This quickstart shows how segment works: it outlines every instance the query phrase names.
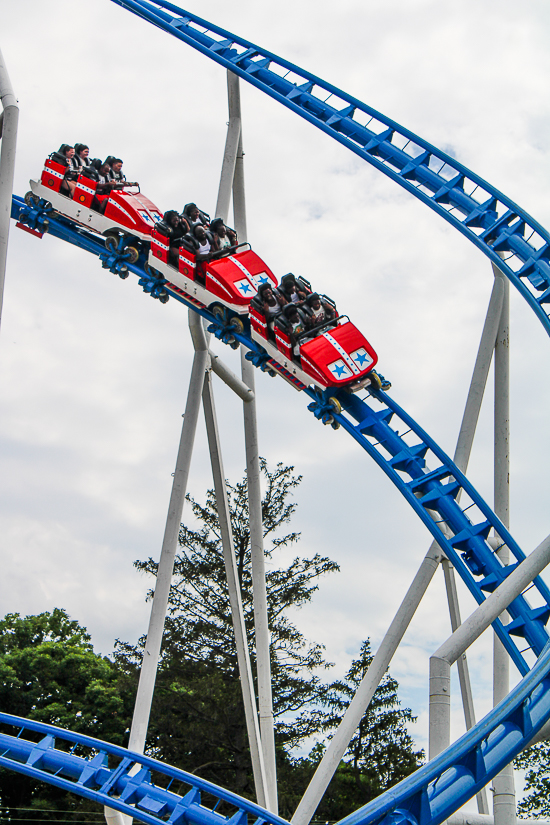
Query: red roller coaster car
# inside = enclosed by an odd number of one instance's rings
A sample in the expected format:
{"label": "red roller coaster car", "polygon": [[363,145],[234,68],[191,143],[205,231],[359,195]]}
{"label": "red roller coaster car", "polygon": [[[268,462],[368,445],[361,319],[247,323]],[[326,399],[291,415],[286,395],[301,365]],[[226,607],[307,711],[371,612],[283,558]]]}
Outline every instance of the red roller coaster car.
{"label": "red roller coaster car", "polygon": [[[98,182],[84,166],[78,177],[74,194],[72,198],[59,192],[68,165],[62,163],[55,157],[49,157],[45,162],[40,181],[31,180],[30,184],[33,195],[50,202],[55,210],[68,217],[77,223],[104,235],[123,233],[144,241],[149,241],[153,226],[163,218],[160,210],[145,196],[140,192],[138,183],[117,183],[109,194],[97,194]],[[103,214],[96,209],[90,208],[95,197],[99,203],[106,202]]]}
{"label": "red roller coaster car", "polygon": [[[378,357],[367,340],[345,315],[299,335],[299,357],[293,354],[289,334],[282,317],[275,321],[274,336],[270,331],[260,303],[255,297],[261,284],[269,283],[276,289],[278,280],[265,262],[246,243],[218,253],[207,260],[197,261],[195,252],[185,243],[179,247],[177,268],[169,263],[169,240],[155,228],[162,219],[161,211],[140,192],[137,183],[118,183],[108,194],[97,194],[97,181],[93,173],[83,168],[78,176],[73,197],[62,194],[60,190],[68,166],[56,152],[45,161],[40,181],[30,180],[31,192],[25,197],[36,202],[41,198],[50,202],[55,210],[78,224],[105,236],[125,236],[130,244],[131,262],[138,261],[140,248],[149,256],[144,268],[150,273],[155,270],[166,279],[166,290],[182,297],[198,308],[210,310],[218,321],[240,333],[250,324],[251,338],[262,346],[269,357],[267,368],[278,373],[299,390],[311,384],[322,390],[333,387],[356,391],[370,384],[380,388],[380,379],[373,370]],[[299,278],[300,287],[308,294],[312,287],[305,279]],[[95,206],[102,205],[102,212],[91,208]],[[137,241],[136,248],[131,247],[132,240]]]}
{"label": "red roller coaster car", "polygon": [[151,238],[151,247],[149,255],[149,265],[159,271],[168,282],[167,287],[178,293],[192,298],[193,303],[210,309],[217,315],[228,319],[232,317],[247,316],[250,302],[255,295],[261,283],[271,283],[275,288],[277,280],[267,264],[246,244],[231,248],[226,252],[218,253],[209,260],[197,261],[196,254],[185,245],[179,247],[178,268],[169,264],[169,241],[163,234],[154,229]]}

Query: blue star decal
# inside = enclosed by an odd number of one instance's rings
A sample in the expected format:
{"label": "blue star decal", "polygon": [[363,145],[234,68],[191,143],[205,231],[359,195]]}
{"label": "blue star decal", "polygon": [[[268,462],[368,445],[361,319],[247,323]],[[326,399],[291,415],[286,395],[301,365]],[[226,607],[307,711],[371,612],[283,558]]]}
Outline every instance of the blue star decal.
{"label": "blue star decal", "polygon": [[337,378],[341,378],[345,374],[346,370],[345,366],[341,363],[340,365],[336,364],[331,368],[333,372]]}
{"label": "blue star decal", "polygon": [[267,283],[271,281],[270,280],[265,274],[258,278],[259,284]]}
{"label": "blue star decal", "polygon": [[246,283],[244,284],[242,284],[241,287],[240,287],[243,294],[247,294],[251,289],[251,288],[250,284]]}
{"label": "blue star decal", "polygon": [[358,354],[353,358],[358,366],[361,367],[365,366],[369,361],[365,353]]}

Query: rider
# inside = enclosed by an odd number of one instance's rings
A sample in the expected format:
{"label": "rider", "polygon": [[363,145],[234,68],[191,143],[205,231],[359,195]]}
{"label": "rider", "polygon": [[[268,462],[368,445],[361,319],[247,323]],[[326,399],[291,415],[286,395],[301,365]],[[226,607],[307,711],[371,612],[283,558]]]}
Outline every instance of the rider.
{"label": "rider", "polygon": [[110,157],[110,168],[109,179],[115,183],[122,182],[126,182],[126,176],[122,173],[122,169],[123,161],[119,158]]}
{"label": "rider", "polygon": [[282,277],[278,290],[279,294],[283,304],[293,303],[298,304],[302,303],[306,298],[306,292],[299,286],[293,273],[288,273]]}
{"label": "rider", "polygon": [[221,218],[217,218],[211,222],[210,228],[213,235],[214,244],[217,251],[227,249],[237,244],[237,237],[235,232],[227,227],[225,225]]}

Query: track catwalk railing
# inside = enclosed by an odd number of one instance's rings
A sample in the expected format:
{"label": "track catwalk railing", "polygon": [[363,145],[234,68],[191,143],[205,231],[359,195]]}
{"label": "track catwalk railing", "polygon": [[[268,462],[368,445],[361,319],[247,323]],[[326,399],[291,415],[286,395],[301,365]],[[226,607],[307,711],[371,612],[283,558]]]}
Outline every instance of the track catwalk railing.
{"label": "track catwalk railing", "polygon": [[[334,413],[333,401],[311,387],[304,389],[310,399],[309,408],[321,422],[331,415],[385,472],[420,517],[454,565],[479,604],[526,558],[508,531],[456,465],[422,429],[388,394],[381,391],[364,398],[338,390],[329,391],[342,405],[342,413]],[[497,619],[492,626],[525,679],[496,709],[437,759],[368,806],[353,823],[382,821],[390,811],[393,824],[405,809],[407,822],[440,822],[486,783],[530,741],[550,715],[548,634],[544,628],[550,612],[550,590],[538,576],[508,607],[510,619],[506,624]],[[144,291],[155,297],[154,278],[138,265],[121,263],[105,246],[101,238],[44,209],[44,205],[26,206],[23,200],[14,197],[12,216],[35,231],[42,229],[97,255],[105,267],[125,278],[134,271]],[[161,288],[208,319],[214,333],[220,324],[206,308],[197,309],[162,281]],[[253,364],[262,348],[244,333],[234,336],[249,349]],[[27,754],[24,767],[16,758],[10,766],[29,774],[27,759],[41,765],[40,757]],[[514,562],[505,566],[496,552],[502,544],[508,547]],[[123,777],[137,759],[127,753],[124,764],[117,769]],[[168,811],[148,793],[144,804]],[[95,798],[124,813],[129,811],[100,796]],[[59,775],[43,774],[47,780],[59,785]],[[264,811],[263,820],[273,822],[278,819]],[[529,671],[535,656],[541,660]],[[498,541],[488,541],[491,530]],[[171,813],[168,822],[176,822]]]}
{"label": "track catwalk railing", "polygon": [[526,299],[550,335],[550,249],[550,233],[508,197],[459,162],[420,137],[361,101],[290,62],[165,0],[112,0],[118,4],[186,43],[264,92],[320,129],[385,174],[430,207],[462,233],[499,267]]}

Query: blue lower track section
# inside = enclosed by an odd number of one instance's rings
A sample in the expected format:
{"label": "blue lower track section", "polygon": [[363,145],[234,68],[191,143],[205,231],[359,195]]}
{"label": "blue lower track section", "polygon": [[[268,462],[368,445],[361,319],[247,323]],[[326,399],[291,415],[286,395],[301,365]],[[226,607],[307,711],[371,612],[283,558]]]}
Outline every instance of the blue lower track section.
{"label": "blue lower track section", "polygon": [[[155,760],[97,740],[48,725],[0,713],[0,765],[125,813],[149,825],[241,825],[269,823],[282,825],[285,821],[254,804],[193,775]],[[438,825],[479,790],[514,757],[537,732],[550,715],[550,649],[548,649],[520,684],[506,699],[448,750],[373,802],[341,821],[341,825]]]}
{"label": "blue lower track section", "polygon": [[[388,394],[380,390],[360,396],[338,389],[319,391],[309,386],[305,391],[309,409],[320,422],[331,421],[345,430],[388,476],[422,520],[455,567],[477,602],[481,603],[526,556],[479,493],[438,445]],[[550,716],[550,644],[546,624],[550,615],[550,590],[539,577],[508,606],[508,622],[496,621],[493,627],[524,678],[517,688],[490,714],[443,754],[369,805],[342,821],[349,825],[368,823],[437,825],[470,798],[524,748]],[[245,824],[250,816],[255,822],[278,823],[284,822],[252,803],[179,770],[116,747],[49,726],[0,714],[0,766],[12,769],[105,804],[148,823]],[[107,249],[102,238],[52,211],[46,203],[28,204],[14,196],[11,216],[36,235],[46,232],[96,255],[105,268],[125,279],[133,272],[144,292],[157,299],[168,294],[209,320],[212,332],[222,341],[233,342],[235,338],[250,350],[249,358],[261,368],[263,349],[246,334],[227,329],[206,309],[199,309],[152,274],[143,259],[131,265],[122,250]],[[513,562],[503,566],[496,552],[503,544],[509,547]],[[201,799],[201,793],[217,800],[210,809]],[[82,756],[82,748],[90,750],[89,757]]]}

